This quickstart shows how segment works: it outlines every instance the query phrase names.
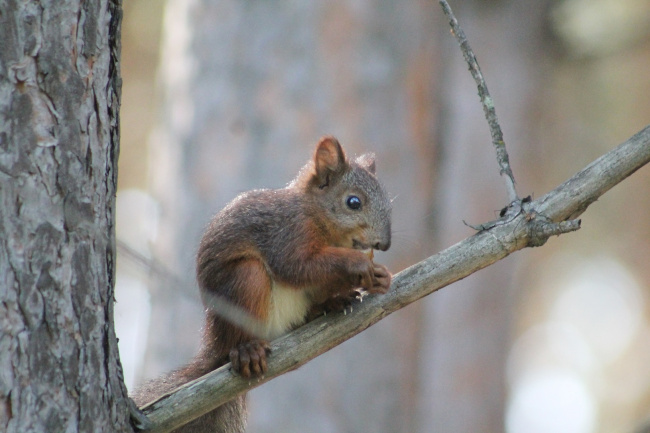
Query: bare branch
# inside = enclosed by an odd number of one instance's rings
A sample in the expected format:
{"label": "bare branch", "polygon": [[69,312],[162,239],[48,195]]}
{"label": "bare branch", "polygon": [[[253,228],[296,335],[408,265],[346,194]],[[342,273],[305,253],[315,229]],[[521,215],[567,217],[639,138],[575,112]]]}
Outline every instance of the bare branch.
{"label": "bare branch", "polygon": [[576,218],[582,214],[587,208],[602,195],[647,163],[650,158],[650,126],[647,126],[622,144],[594,161],[578,173],[551,192],[537,200],[538,206],[537,211],[555,222]]}
{"label": "bare branch", "polygon": [[581,225],[581,220],[573,220],[563,221],[556,223],[549,221],[545,217],[538,215],[534,212],[532,212],[526,215],[527,220],[531,221],[528,246],[535,247],[544,245],[551,236],[556,236],[578,230]]}
{"label": "bare branch", "polygon": [[449,19],[452,33],[456,38],[460,46],[463,55],[471,73],[477,85],[479,96],[492,137],[492,142],[496,150],[497,160],[500,167],[500,174],[505,176],[505,181],[510,203],[519,200],[516,190],[514,176],[510,166],[509,158],[503,137],[503,134],[495,110],[494,102],[488,90],[486,83],[475,55],[464,33],[446,0],[440,0],[439,2],[445,14]]}
{"label": "bare branch", "polygon": [[540,246],[548,237],[577,229],[580,221],[566,221],[579,215],[602,194],[650,161],[650,125],[618,147],[604,155],[557,188],[536,201],[521,200],[522,205],[513,207],[515,215],[505,209],[501,221],[453,246],[406,269],[395,276],[389,293],[382,296],[370,296],[349,315],[338,314],[321,317],[273,342],[266,377],[256,381],[248,381],[233,374],[227,365],[170,393],[143,407],[143,411],[155,427],[148,431],[159,433],[168,432],[213,409],[247,390],[260,385],[279,375],[292,370],[357,334],[393,312],[413,302],[471,274],[527,246]]}

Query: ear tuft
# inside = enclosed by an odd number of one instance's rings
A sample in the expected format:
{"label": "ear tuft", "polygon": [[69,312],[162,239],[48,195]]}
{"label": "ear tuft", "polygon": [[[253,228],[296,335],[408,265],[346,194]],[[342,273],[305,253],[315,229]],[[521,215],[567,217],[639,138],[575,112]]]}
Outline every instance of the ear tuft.
{"label": "ear tuft", "polygon": [[374,153],[366,153],[356,158],[355,161],[356,163],[367,170],[374,175],[376,170],[375,157]]}
{"label": "ear tuft", "polygon": [[345,154],[340,144],[337,139],[331,136],[326,136],[321,139],[317,145],[314,157],[314,165],[319,186],[322,188],[328,185],[332,174],[336,174],[341,172],[347,167],[347,162]]}

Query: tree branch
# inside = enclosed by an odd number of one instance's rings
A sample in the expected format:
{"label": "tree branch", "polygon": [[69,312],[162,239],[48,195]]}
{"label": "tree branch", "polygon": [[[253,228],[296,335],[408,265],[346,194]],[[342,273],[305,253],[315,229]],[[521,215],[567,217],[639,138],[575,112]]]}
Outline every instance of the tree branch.
{"label": "tree branch", "polygon": [[395,275],[390,292],[382,296],[370,296],[349,315],[338,314],[321,317],[274,341],[268,363],[268,374],[260,380],[248,381],[231,373],[229,364],[166,395],[142,408],[154,427],[147,431],[159,433],[168,432],[213,409],[247,390],[258,386],[279,375],[295,369],[362,331],[388,315],[415,301],[498,261],[512,253],[528,246],[540,246],[551,236],[579,228],[579,222],[566,221],[581,214],[600,196],[650,161],[650,125],[619,146],[598,159],[554,190],[535,201],[522,201],[503,212],[503,217],[489,227],[451,247],[416,264]]}
{"label": "tree branch", "polygon": [[469,67],[470,72],[476,83],[479,96],[491,134],[493,144],[495,148],[497,156],[497,161],[500,167],[500,174],[505,176],[505,181],[510,203],[520,200],[516,192],[514,175],[510,166],[509,158],[504,141],[502,131],[496,113],[494,102],[488,90],[487,86],[476,57],[471,47],[450,6],[446,0],[439,1],[444,13],[448,18],[452,33],[456,38],[460,46],[463,56]]}

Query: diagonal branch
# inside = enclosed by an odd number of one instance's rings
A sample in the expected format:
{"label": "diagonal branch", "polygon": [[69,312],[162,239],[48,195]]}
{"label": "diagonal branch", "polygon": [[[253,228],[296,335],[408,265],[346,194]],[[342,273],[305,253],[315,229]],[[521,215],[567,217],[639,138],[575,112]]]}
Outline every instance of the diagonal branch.
{"label": "diagonal branch", "polygon": [[[362,331],[393,312],[413,302],[498,261],[516,251],[529,246],[540,246],[551,236],[578,228],[578,223],[566,220],[579,216],[600,196],[650,161],[650,124],[621,145],[602,156],[554,190],[535,201],[523,201],[517,215],[503,214],[503,224],[494,224],[461,242],[406,269],[395,276],[390,292],[382,296],[370,296],[349,315],[338,314],[321,317],[273,342],[271,355],[268,360],[268,374],[260,380],[250,382],[233,374],[227,365],[170,393],[142,408],[154,427],[147,431],[159,433],[168,432],[213,409],[240,394],[264,383],[279,375],[295,369]],[[548,228],[547,223],[556,223],[562,229]]]}
{"label": "diagonal branch", "polygon": [[456,38],[459,44],[472,76],[477,84],[479,96],[491,134],[493,144],[496,150],[498,163],[500,167],[500,174],[505,176],[505,181],[510,204],[511,203],[519,200],[515,187],[515,180],[512,170],[510,166],[509,157],[506,149],[502,131],[497,117],[493,100],[488,90],[487,86],[476,57],[464,33],[446,0],[440,0],[439,2],[445,14],[448,18],[452,33]]}

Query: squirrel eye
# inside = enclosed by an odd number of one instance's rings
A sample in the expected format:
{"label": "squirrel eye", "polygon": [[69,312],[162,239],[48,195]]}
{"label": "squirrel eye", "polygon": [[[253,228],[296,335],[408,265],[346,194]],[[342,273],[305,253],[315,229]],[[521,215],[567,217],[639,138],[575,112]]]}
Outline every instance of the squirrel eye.
{"label": "squirrel eye", "polygon": [[353,210],[357,210],[361,209],[362,203],[359,197],[352,195],[353,196],[349,196],[346,200],[346,204],[349,208]]}

